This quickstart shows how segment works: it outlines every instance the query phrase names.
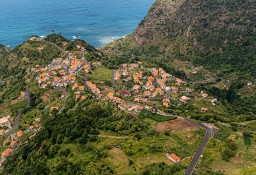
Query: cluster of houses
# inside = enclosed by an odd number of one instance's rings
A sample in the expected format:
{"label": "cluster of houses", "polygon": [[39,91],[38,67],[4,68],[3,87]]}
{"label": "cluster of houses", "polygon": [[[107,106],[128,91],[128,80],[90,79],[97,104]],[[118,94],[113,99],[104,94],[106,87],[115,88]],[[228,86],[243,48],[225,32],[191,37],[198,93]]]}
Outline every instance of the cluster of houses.
{"label": "cluster of houses", "polygon": [[[122,64],[119,69],[115,71],[114,77],[114,81],[123,82],[131,81],[133,85],[132,88],[128,89],[125,87],[114,92],[110,92],[107,96],[110,101],[115,104],[118,104],[119,108],[127,111],[135,111],[139,112],[143,109],[151,110],[153,109],[152,104],[159,104],[159,99],[161,99],[161,105],[166,108],[171,107],[171,100],[176,100],[180,105],[185,104],[191,100],[191,96],[189,97],[185,95],[190,94],[195,90],[188,86],[187,82],[168,73],[162,68],[145,68],[140,61],[136,64]],[[202,91],[199,93],[195,91],[195,96],[197,95],[203,99],[208,98],[208,94]],[[217,102],[217,98],[210,101],[212,105],[215,106]],[[201,111],[205,112],[208,111],[208,107],[202,107]],[[165,113],[159,110],[159,113]],[[171,96],[176,93],[175,97]]]}
{"label": "cluster of houses", "polygon": [[[161,68],[157,69],[158,68],[144,68],[141,61],[136,64],[121,64],[120,69],[115,72],[114,79],[115,81],[120,80],[124,80],[124,81],[128,80],[133,82],[133,87],[127,91],[122,89],[116,92],[117,95],[133,96],[134,98],[133,102],[138,103],[147,103],[150,101],[154,101],[154,99],[157,95],[162,96],[162,106],[166,107],[170,107],[170,101],[169,97],[170,93],[178,93],[179,89],[179,86],[186,85],[186,82],[179,78],[177,78],[170,74],[166,72]],[[121,103],[122,101],[115,97],[111,94],[109,97],[110,101],[117,103]],[[180,100],[180,102],[185,102],[190,99],[184,96]],[[172,81],[174,82],[172,86],[167,86],[169,85],[165,84]],[[148,72],[152,75],[145,75],[145,72]],[[133,69],[133,72],[128,70]]]}
{"label": "cluster of houses", "polygon": [[101,62],[87,62],[86,59],[78,59],[75,54],[70,53],[68,57],[66,59],[58,58],[54,58],[51,63],[45,67],[41,67],[40,65],[37,65],[31,69],[32,72],[40,74],[36,77],[36,79],[38,83],[39,87],[45,89],[49,87],[60,88],[64,88],[69,85],[76,82],[76,74],[81,73],[87,74],[89,73],[92,66],[99,66]]}
{"label": "cluster of houses", "polygon": [[1,127],[0,132],[0,136],[8,132],[10,132],[8,131],[12,128],[10,120],[10,115],[7,115],[7,116],[0,118],[0,129]]}
{"label": "cluster of houses", "polygon": [[19,146],[21,143],[20,139],[23,134],[23,132],[22,131],[18,131],[17,133],[12,134],[8,137],[7,138],[4,142],[4,146],[6,144],[10,144],[8,145],[10,146],[1,153],[1,158],[0,165],[4,162],[9,155],[13,152],[15,148]]}
{"label": "cluster of houses", "polygon": [[40,130],[41,126],[39,122],[40,122],[40,118],[36,118],[32,125],[27,128],[26,130],[22,131],[21,130],[8,136],[3,142],[3,146],[8,146],[8,148],[4,150],[1,154],[0,167],[2,164],[10,154],[12,154],[15,150],[17,148],[22,144],[21,137],[22,137],[24,133],[32,132],[34,134],[28,138],[30,139]]}

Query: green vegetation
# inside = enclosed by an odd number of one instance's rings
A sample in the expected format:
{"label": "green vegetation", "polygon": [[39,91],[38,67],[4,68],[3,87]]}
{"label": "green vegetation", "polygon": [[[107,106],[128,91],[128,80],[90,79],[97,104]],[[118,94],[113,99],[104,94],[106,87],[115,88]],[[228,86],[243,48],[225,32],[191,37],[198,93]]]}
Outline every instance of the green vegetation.
{"label": "green vegetation", "polygon": [[105,81],[111,81],[112,75],[112,71],[110,69],[100,66],[93,70],[93,74],[92,77],[91,75],[92,79],[96,80]]}
{"label": "green vegetation", "polygon": [[[175,147],[179,147],[182,141],[183,145],[186,140],[173,133],[171,137],[163,133],[157,133],[151,125],[151,122],[146,122],[122,112],[116,111],[111,104],[91,101],[87,101],[75,110],[69,110],[61,115],[54,112],[50,115],[44,114],[43,118],[42,129],[38,132],[36,136],[30,139],[26,138],[26,142],[11,156],[7,160],[4,164],[1,174],[58,174],[115,174],[120,172],[124,173],[147,174],[151,169],[150,164],[154,163],[154,172],[160,168],[162,173],[167,173],[167,170],[177,174],[182,174],[183,170],[187,163],[183,163],[179,165],[173,165],[165,156],[166,148]],[[202,137],[195,134],[193,140],[188,144],[190,148],[195,148]],[[33,117],[37,115],[38,111],[29,111],[26,117]],[[188,149],[187,157],[193,154],[194,149]],[[100,130],[108,131],[100,134]],[[184,130],[185,135],[191,133]],[[134,137],[126,136],[133,135]],[[17,167],[14,170],[13,166]]]}
{"label": "green vegetation", "polygon": [[172,116],[165,116],[158,114],[152,113],[152,112],[145,109],[141,111],[139,115],[140,118],[150,118],[158,122],[162,122],[176,119],[178,117]]}

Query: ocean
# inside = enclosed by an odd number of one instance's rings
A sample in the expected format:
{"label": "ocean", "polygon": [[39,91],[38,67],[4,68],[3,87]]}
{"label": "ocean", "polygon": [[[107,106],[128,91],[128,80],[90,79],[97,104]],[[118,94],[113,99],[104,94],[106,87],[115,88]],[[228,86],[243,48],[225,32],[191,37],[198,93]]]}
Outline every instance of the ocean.
{"label": "ocean", "polygon": [[72,40],[72,36],[77,36],[95,47],[99,47],[109,43],[116,39],[123,37],[124,35],[132,33],[137,26],[147,13],[151,6],[155,0],[0,0],[0,43],[7,45],[12,48],[20,44],[30,36],[33,35],[44,36],[53,33],[60,33],[65,37]]}

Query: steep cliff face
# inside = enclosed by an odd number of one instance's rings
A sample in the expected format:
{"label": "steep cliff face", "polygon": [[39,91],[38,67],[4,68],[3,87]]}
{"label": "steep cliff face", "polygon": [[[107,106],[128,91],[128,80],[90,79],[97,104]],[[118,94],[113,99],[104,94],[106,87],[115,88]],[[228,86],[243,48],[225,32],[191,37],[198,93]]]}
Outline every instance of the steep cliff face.
{"label": "steep cliff face", "polygon": [[0,45],[0,59],[6,55],[10,50],[10,49],[5,46],[1,44]]}
{"label": "steep cliff face", "polygon": [[151,41],[156,39],[159,35],[159,34],[163,34],[165,36],[169,35],[168,34],[168,30],[165,30],[165,28],[168,24],[168,20],[170,20],[175,14],[180,7],[184,2],[186,0],[157,0],[151,8],[146,16],[141,22],[135,31],[133,36],[136,40],[140,46],[143,45],[147,44]]}
{"label": "steep cliff face", "polygon": [[194,63],[203,65],[210,68],[228,68],[241,71],[249,71],[251,75],[256,75],[254,68],[256,64],[256,42],[256,0],[168,0],[157,0],[132,35],[127,38],[111,44],[105,48],[106,51],[115,55],[134,55],[134,53],[130,54],[134,49],[139,50],[139,57],[143,57],[144,54],[153,50],[148,47],[156,46],[160,51],[158,55],[154,54],[154,58],[158,58],[165,57],[183,59],[193,61]]}

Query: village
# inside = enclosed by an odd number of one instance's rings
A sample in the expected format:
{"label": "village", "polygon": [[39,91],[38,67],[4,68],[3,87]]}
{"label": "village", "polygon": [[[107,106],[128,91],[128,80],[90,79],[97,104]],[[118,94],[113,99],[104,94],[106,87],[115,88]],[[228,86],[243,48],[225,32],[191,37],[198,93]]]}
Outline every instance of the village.
{"label": "village", "polygon": [[[70,53],[66,59],[58,58],[54,58],[51,64],[45,67],[38,65],[31,69],[32,72],[38,74],[36,78],[39,87],[43,89],[57,89],[66,88],[70,86],[75,96],[75,101],[84,100],[86,99],[86,93],[84,92],[85,88],[89,89],[92,93],[94,95],[98,98],[106,99],[115,104],[121,109],[137,114],[143,109],[152,110],[157,110],[158,114],[167,115],[163,110],[171,106],[171,101],[175,101],[181,105],[185,104],[192,99],[188,96],[195,91],[192,87],[188,86],[187,82],[168,73],[161,68],[148,68],[144,67],[142,62],[120,65],[119,69],[113,71],[112,82],[114,82],[112,88],[105,86],[92,80],[86,80],[88,75],[90,74],[92,70],[102,66],[100,62],[89,62],[84,58],[78,59],[75,54]],[[201,91],[199,94],[200,97],[206,99],[209,95]],[[211,100],[212,105],[216,105],[217,98]],[[208,107],[202,107],[201,111],[208,112]],[[78,77],[85,82],[77,82]],[[27,94],[23,91],[20,98]],[[58,109],[61,107],[55,106],[51,109]],[[116,89],[121,86],[123,88]],[[80,48],[82,47],[78,46],[76,47]],[[99,86],[95,85],[99,84]]]}
{"label": "village", "polygon": [[[198,100],[203,99],[209,101],[213,107],[217,104],[217,99],[209,98],[208,94],[202,91],[195,91],[192,86],[185,81],[168,73],[162,68],[148,67],[142,62],[121,64],[117,70],[110,70],[112,73],[112,78],[109,80],[112,86],[107,86],[101,81],[90,78],[94,70],[103,67],[99,61],[89,62],[84,57],[78,58],[76,53],[69,53],[63,58],[54,58],[51,63],[46,66],[36,65],[31,68],[31,74],[35,75],[35,79],[29,80],[28,78],[27,83],[35,80],[39,88],[43,90],[59,90],[64,89],[72,92],[75,102],[86,100],[89,91],[91,95],[96,97],[97,99],[106,100],[114,104],[120,109],[125,111],[135,116],[138,116],[142,110],[147,110],[164,117],[170,115],[167,110],[174,103],[180,105],[184,105],[190,101],[193,96]],[[4,145],[9,144],[8,148],[2,152],[1,163],[5,160],[7,156],[13,152],[15,148],[22,144],[20,137],[22,137],[22,131],[18,131],[17,133],[11,135],[4,141]],[[11,124],[9,120],[10,116],[7,116],[0,119],[0,127],[1,125],[0,135],[7,133],[11,128]],[[33,132],[33,136],[40,128],[40,118],[23,132]],[[181,160],[173,153],[171,154],[165,154],[168,158],[176,163]],[[28,93],[25,89],[21,91],[18,99],[28,98]],[[61,106],[51,106],[49,109],[50,112],[54,110],[60,111]],[[202,106],[198,111],[205,112],[209,110],[207,106]],[[87,51],[82,47],[78,45],[76,47],[84,53]],[[63,46],[67,43],[63,42]],[[65,97],[63,93],[61,97]]]}

